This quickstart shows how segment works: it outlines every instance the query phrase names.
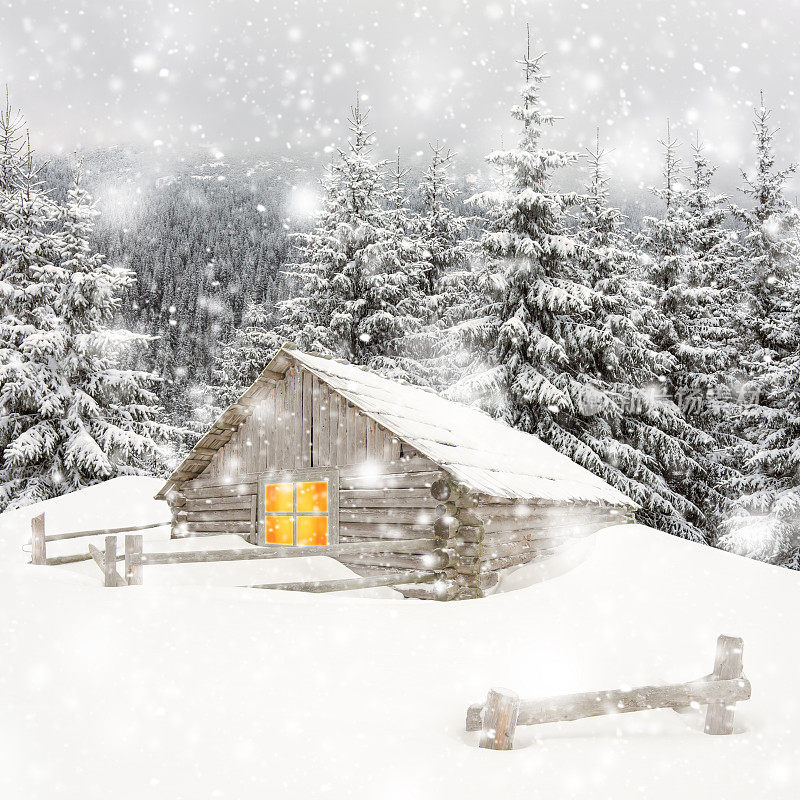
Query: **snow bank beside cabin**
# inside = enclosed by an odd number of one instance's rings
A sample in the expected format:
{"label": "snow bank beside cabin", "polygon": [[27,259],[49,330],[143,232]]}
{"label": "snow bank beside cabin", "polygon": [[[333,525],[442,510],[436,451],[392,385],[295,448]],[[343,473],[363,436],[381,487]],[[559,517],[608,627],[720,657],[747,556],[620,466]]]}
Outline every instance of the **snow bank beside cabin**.
{"label": "snow bank beside cabin", "polygon": [[[800,744],[798,684],[800,575],[696,545],[638,526],[623,526],[599,532],[587,560],[559,577],[485,599],[450,603],[312,596],[214,586],[158,586],[146,569],[144,586],[105,590],[95,577],[60,569],[25,565],[16,540],[25,511],[0,516],[0,708],[0,795],[4,800],[233,798],[487,798],[788,798],[796,796]],[[680,713],[662,710],[518,729],[514,752],[500,753],[477,749],[477,734],[464,733],[465,710],[492,686],[507,686],[527,697],[690,679],[709,673],[720,632],[744,637],[744,667],[753,687],[753,699],[736,707],[737,735],[712,738],[701,733],[704,708]],[[101,499],[113,482],[98,488],[93,500],[108,509],[108,524],[124,524],[123,511]]]}

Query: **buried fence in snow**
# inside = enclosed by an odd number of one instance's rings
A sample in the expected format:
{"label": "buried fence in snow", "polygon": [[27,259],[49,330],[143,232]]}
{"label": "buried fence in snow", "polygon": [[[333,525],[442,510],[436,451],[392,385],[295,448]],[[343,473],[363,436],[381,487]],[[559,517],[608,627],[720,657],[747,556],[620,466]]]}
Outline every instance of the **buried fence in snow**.
{"label": "buried fence in snow", "polygon": [[696,704],[707,704],[704,732],[708,734],[731,734],[733,730],[735,703],[751,698],[751,685],[743,673],[742,662],[743,642],[742,638],[720,635],[718,639],[714,669],[710,675],[688,683],[640,687],[629,690],[612,690],[551,697],[538,700],[521,700],[515,693],[500,689],[491,689],[485,703],[470,706],[467,712],[466,731],[481,731],[480,747],[497,750],[512,750],[516,725],[532,725],[661,708],[681,709]]}
{"label": "buried fence in snow", "polygon": [[[142,585],[144,566],[279,559],[326,555],[330,557],[383,555],[388,566],[422,567],[336,580],[290,582],[269,584],[250,584],[245,588],[273,589],[319,593],[388,586],[435,583],[436,573],[449,565],[454,556],[451,551],[438,548],[436,539],[423,539],[355,542],[320,546],[305,546],[300,554],[296,547],[269,546],[232,549],[144,553],[142,534],[127,534],[124,538],[124,551],[119,553],[117,533],[154,528],[168,523],[156,523],[126,528],[45,536],[43,514],[32,519],[32,564],[59,565],[93,559],[103,573],[105,587]],[[104,551],[89,543],[88,553],[47,558],[45,553],[46,541],[101,535],[106,532]],[[124,566],[122,575],[117,569],[117,562],[123,560]],[[368,564],[374,567],[374,559],[368,559]]]}
{"label": "buried fence in snow", "polygon": [[122,527],[70,532],[50,535],[46,535],[45,528],[45,516],[43,512],[31,519],[31,564],[54,566],[90,560],[93,556],[89,553],[82,553],[48,558],[46,554],[46,546],[48,542],[62,541],[80,538],[126,533],[163,527],[172,524],[169,520],[165,521]]}

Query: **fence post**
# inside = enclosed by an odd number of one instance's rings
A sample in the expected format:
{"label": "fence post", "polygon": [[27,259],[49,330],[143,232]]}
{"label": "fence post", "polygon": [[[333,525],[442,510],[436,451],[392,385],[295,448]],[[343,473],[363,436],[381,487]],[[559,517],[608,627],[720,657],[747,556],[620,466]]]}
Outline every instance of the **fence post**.
{"label": "fence post", "polygon": [[117,586],[116,575],[116,564],[117,542],[117,536],[105,536],[104,569],[104,587],[113,587]]}
{"label": "fence post", "polygon": [[43,513],[31,519],[31,541],[32,547],[31,554],[32,556],[31,563],[37,565],[42,565],[46,564],[45,516]]}
{"label": "fence post", "polygon": [[143,535],[125,535],[125,578],[128,585],[142,585],[142,559],[143,539]]}
{"label": "fence post", "polygon": [[[743,638],[722,635],[718,637],[714,669],[712,674],[714,679],[735,679],[742,676],[743,664],[742,658],[743,650]],[[735,702],[728,705],[724,703],[709,703],[707,709],[704,732],[711,735],[733,734],[735,710]]]}
{"label": "fence post", "polygon": [[493,689],[489,691],[483,713],[482,730],[480,744],[481,748],[497,750],[511,750],[520,706],[520,699],[516,693],[501,689]]}

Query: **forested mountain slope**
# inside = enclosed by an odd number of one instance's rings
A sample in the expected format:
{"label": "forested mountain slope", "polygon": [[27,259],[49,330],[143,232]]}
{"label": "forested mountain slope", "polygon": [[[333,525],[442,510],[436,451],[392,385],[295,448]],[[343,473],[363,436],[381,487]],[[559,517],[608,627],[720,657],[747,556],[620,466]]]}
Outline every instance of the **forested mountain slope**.
{"label": "forested mountain slope", "polygon": [[[289,220],[286,216],[286,200],[293,182],[303,179],[303,169],[292,162],[231,164],[221,160],[202,162],[202,156],[175,164],[150,162],[138,152],[117,148],[89,153],[84,160],[87,186],[96,197],[100,211],[94,245],[112,263],[131,268],[138,279],[123,300],[120,315],[125,326],[158,337],[138,367],[152,369],[164,378],[159,397],[173,419],[182,421],[190,410],[205,402],[206,387],[213,382],[214,359],[219,345],[230,337],[248,301],[264,302],[269,307],[286,294],[280,272],[287,254]],[[48,168],[48,181],[59,188],[68,181],[69,161],[57,158]]]}

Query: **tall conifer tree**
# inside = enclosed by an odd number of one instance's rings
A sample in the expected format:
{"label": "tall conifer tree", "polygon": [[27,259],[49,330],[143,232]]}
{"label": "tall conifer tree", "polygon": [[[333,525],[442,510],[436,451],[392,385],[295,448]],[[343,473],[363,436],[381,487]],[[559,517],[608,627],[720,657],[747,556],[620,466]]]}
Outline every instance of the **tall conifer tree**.
{"label": "tall conifer tree", "polygon": [[[541,72],[541,56],[532,59],[529,50],[522,62],[524,70],[523,103],[511,111],[523,128],[519,147],[490,154],[489,161],[500,167],[505,180],[497,190],[477,195],[474,201],[487,212],[491,226],[481,241],[489,272],[487,300],[479,316],[461,327],[471,342],[485,350],[491,366],[479,379],[489,391],[486,405],[513,425],[534,434],[621,489],[643,506],[642,519],[665,530],[700,540],[702,513],[687,491],[702,468],[692,455],[704,435],[689,426],[675,404],[654,394],[648,387],[675,359],[658,351],[638,325],[642,311],[630,312],[630,299],[643,289],[623,280],[626,247],[618,230],[619,213],[606,207],[605,178],[597,168],[587,199],[553,189],[554,172],[575,162],[577,156],[545,147],[541,142],[542,130],[556,119],[542,107],[538,89],[546,76]],[[588,212],[581,235],[574,234],[572,211],[584,203]],[[607,267],[612,254],[617,266]]]}
{"label": "tall conifer tree", "polygon": [[395,186],[387,191],[385,162],[375,162],[371,156],[373,135],[366,129],[366,117],[357,101],[349,119],[351,136],[346,149],[340,149],[325,184],[326,197],[322,214],[312,233],[298,236],[298,262],[290,266],[288,273],[297,287],[298,295],[282,304],[281,322],[275,334],[275,342],[288,339],[307,349],[340,356],[354,363],[369,366],[391,376],[416,380],[415,358],[408,353],[405,337],[419,326],[420,303],[418,250],[407,232],[410,226],[403,203],[402,168],[395,177]]}
{"label": "tall conifer tree", "polygon": [[798,246],[798,215],[784,195],[786,182],[796,169],[794,165],[781,169],[775,168],[774,139],[776,131],[770,125],[771,114],[762,100],[755,113],[756,170],[751,174],[743,173],[744,186],[741,190],[751,203],[748,207],[736,206],[733,211],[743,228],[741,239],[741,266],[742,302],[734,309],[743,388],[739,410],[727,422],[739,438],[727,451],[729,459],[743,466],[744,475],[730,483],[735,508],[721,542],[724,547],[769,561],[797,567],[800,556],[800,395],[798,388],[800,369],[800,250]]}
{"label": "tall conifer tree", "polygon": [[431,160],[420,181],[418,189],[422,207],[418,220],[418,233],[424,263],[421,278],[425,307],[425,324],[422,335],[423,362],[428,374],[428,384],[440,390],[447,390],[455,384],[472,362],[472,355],[462,347],[461,337],[455,332],[455,326],[473,315],[476,292],[476,275],[472,272],[469,260],[470,246],[467,236],[468,220],[456,212],[453,207],[458,195],[451,177],[454,155],[438,142],[431,146]]}
{"label": "tall conifer tree", "polygon": [[95,211],[87,194],[81,186],[79,170],[64,208],[55,204],[43,188],[29,143],[24,156],[12,163],[13,184],[3,203],[11,210],[0,229],[0,296],[0,509],[24,505],[53,497],[117,475],[153,470],[160,455],[156,440],[162,432],[155,420],[154,396],[147,387],[153,376],[118,368],[121,351],[146,342],[148,338],[109,327],[119,302],[119,295],[133,280],[130,271],[110,267],[89,245]]}

